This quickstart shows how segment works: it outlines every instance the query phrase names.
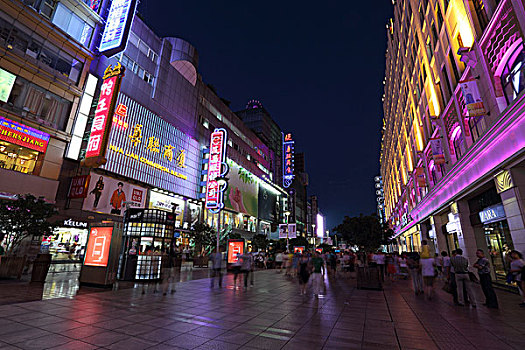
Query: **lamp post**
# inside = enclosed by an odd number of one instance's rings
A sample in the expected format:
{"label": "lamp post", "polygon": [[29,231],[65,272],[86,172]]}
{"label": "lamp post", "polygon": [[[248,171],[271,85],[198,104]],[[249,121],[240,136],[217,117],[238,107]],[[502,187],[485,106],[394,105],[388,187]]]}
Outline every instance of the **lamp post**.
{"label": "lamp post", "polygon": [[[218,253],[220,249],[220,237],[221,217],[221,212],[222,208],[219,208],[217,212],[218,216],[217,232],[216,243],[216,247]],[[222,176],[215,179],[216,180],[220,191],[225,191],[228,185],[228,180],[230,180],[226,177]]]}
{"label": "lamp post", "polygon": [[315,230],[316,224],[314,223],[312,224],[313,230],[313,239],[314,245],[315,247],[316,238],[317,236]]}

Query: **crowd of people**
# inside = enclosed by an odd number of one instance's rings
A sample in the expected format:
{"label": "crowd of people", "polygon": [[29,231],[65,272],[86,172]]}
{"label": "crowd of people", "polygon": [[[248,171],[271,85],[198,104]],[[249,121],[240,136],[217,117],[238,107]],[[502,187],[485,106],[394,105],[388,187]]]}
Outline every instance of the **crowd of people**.
{"label": "crowd of people", "polygon": [[[486,258],[485,253],[481,248],[476,251],[476,259],[473,264],[464,256],[462,249],[456,249],[451,252],[451,257],[445,250],[441,254],[431,253],[427,241],[422,240],[422,252],[405,252],[401,254],[395,253],[386,254],[381,252],[367,254],[367,262],[378,266],[382,280],[389,278],[392,282],[398,279],[411,279],[413,291],[417,295],[424,294],[426,299],[431,300],[435,294],[435,285],[437,280],[443,281],[443,290],[451,294],[454,304],[458,306],[464,306],[477,307],[478,303],[474,289],[474,285],[479,283],[485,299],[483,305],[489,308],[499,308],[497,296],[494,290],[491,275],[491,262]],[[511,259],[508,264],[509,270],[506,283],[517,285],[522,299],[519,305],[525,308],[525,262],[521,253],[514,250],[509,253]]]}

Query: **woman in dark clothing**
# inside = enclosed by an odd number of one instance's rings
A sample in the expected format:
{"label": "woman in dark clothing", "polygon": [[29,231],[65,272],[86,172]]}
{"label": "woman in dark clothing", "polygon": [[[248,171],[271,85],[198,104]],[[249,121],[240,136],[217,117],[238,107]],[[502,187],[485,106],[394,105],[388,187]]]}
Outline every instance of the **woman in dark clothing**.
{"label": "woman in dark clothing", "polygon": [[310,274],[311,267],[309,263],[309,259],[306,255],[302,255],[299,262],[299,281],[301,288],[301,295],[306,295],[306,290]]}

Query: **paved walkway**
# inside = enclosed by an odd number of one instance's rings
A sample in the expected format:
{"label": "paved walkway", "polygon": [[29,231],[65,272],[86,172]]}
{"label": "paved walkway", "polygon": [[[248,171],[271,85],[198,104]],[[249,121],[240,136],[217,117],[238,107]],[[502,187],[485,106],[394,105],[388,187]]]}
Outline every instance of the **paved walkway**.
{"label": "paved walkway", "polygon": [[0,348],[45,349],[204,349],[453,349],[525,349],[525,310],[518,307],[519,297],[509,294],[500,294],[501,310],[490,310],[480,306],[476,309],[453,307],[449,295],[439,291],[437,298],[429,302],[413,295],[409,289],[409,281],[399,281],[386,285],[385,292],[356,290],[354,280],[342,279],[328,282],[326,297],[317,299],[312,296],[300,296],[297,284],[272,270],[256,272],[256,287],[245,289],[233,289],[231,275],[226,278],[224,288],[210,290],[208,278],[178,284],[176,294],[165,296],[158,293],[141,294],[141,290],[136,288],[109,292],[78,295],[73,299],[65,298],[0,306]]}

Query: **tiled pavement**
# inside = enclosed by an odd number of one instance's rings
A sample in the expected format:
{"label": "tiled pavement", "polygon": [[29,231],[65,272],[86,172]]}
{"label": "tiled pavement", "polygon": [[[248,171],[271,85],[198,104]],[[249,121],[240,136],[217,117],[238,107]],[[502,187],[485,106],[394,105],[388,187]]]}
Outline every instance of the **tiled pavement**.
{"label": "tiled pavement", "polygon": [[256,286],[247,290],[232,288],[231,275],[225,279],[226,288],[210,290],[207,278],[178,284],[176,294],[166,296],[156,293],[141,294],[139,289],[134,289],[79,295],[72,299],[65,298],[0,306],[0,348],[47,349],[213,349],[435,349],[525,349],[525,311],[517,306],[518,296],[500,293],[501,310],[461,308],[453,307],[449,296],[439,290],[438,297],[431,301],[413,295],[408,288],[408,281],[399,281],[386,285],[385,292],[356,290],[353,279],[328,280],[326,297],[319,299],[309,296],[300,296],[297,284],[272,271],[256,272]]}

